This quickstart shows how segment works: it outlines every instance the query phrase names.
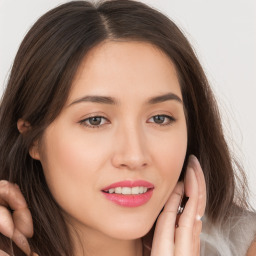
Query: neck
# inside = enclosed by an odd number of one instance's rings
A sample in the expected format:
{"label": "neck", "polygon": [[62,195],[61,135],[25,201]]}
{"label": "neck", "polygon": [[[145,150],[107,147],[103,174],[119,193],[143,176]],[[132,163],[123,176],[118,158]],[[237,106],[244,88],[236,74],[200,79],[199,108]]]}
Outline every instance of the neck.
{"label": "neck", "polygon": [[111,237],[96,230],[89,227],[85,227],[85,226],[77,228],[77,225],[72,225],[72,229],[70,226],[71,236],[73,241],[74,247],[74,255],[79,256],[120,256],[118,255],[127,256],[142,256],[143,254],[142,243],[141,239],[127,240],[122,240]]}

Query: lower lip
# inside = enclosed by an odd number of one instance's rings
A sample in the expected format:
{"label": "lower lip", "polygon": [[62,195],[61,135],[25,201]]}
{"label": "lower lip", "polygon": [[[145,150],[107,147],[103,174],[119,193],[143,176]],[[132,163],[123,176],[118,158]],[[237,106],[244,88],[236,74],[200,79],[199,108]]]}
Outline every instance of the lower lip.
{"label": "lower lip", "polygon": [[149,189],[146,193],[135,195],[127,195],[119,194],[111,193],[113,194],[102,192],[107,199],[117,204],[118,205],[125,207],[137,207],[146,204],[150,199],[153,193],[153,189]]}

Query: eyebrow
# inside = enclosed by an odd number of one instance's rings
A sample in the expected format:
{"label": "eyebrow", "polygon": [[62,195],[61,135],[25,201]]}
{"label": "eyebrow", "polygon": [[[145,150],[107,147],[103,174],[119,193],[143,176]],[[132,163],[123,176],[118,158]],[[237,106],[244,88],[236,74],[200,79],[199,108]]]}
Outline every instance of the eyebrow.
{"label": "eyebrow", "polygon": [[[102,104],[117,105],[118,103],[118,101],[112,97],[106,96],[89,95],[78,99],[72,102],[69,106],[83,102],[92,102]],[[174,100],[180,103],[182,103],[182,99],[177,95],[173,93],[169,93],[165,94],[153,97],[149,99],[146,103],[147,104],[156,104],[171,100]]]}
{"label": "eyebrow", "polygon": [[180,103],[183,103],[181,98],[177,95],[173,93],[168,93],[166,94],[161,95],[154,97],[150,98],[147,102],[149,104],[156,104],[167,101],[172,100],[174,100]]}

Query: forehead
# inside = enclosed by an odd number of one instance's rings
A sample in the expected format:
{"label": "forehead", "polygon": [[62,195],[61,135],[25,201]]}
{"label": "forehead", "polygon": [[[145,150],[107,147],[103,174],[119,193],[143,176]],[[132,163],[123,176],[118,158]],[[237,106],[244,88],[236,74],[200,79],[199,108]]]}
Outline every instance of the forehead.
{"label": "forehead", "polygon": [[176,70],[174,65],[169,57],[165,53],[155,46],[149,43],[133,41],[104,41],[89,51],[81,63],[73,81],[70,96],[70,101],[75,97],[83,96],[85,94],[101,94],[105,95],[109,94],[119,96],[129,93],[135,97],[139,95],[150,97],[159,94],[170,92],[177,94],[182,99],[180,87]]}

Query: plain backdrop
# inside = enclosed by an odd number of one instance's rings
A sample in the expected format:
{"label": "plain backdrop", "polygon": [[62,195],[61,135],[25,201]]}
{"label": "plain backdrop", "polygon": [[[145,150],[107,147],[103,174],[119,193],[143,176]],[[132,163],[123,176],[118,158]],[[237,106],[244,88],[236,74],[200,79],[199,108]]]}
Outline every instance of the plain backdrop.
{"label": "plain backdrop", "polygon": [[[187,36],[194,48],[205,70],[217,98],[223,119],[223,123],[226,135],[230,146],[245,168],[247,175],[251,192],[250,201],[256,209],[256,159],[255,155],[256,141],[256,105],[255,101],[256,87],[256,0],[182,0],[144,0],[142,1],[156,8],[170,17],[183,31]],[[68,1],[58,0],[0,0],[0,95],[2,93],[6,84],[11,66],[17,50],[22,39],[33,23],[44,13],[48,10],[58,5]]]}

